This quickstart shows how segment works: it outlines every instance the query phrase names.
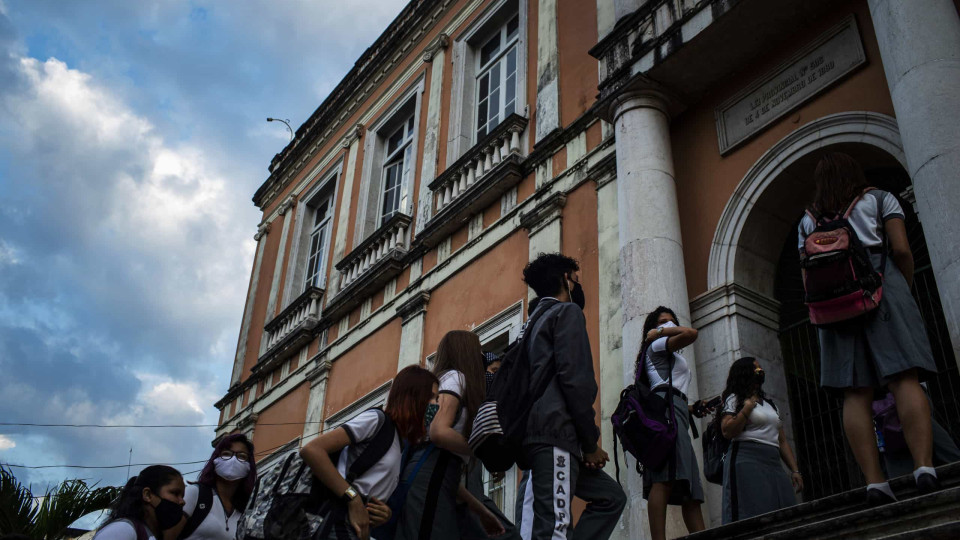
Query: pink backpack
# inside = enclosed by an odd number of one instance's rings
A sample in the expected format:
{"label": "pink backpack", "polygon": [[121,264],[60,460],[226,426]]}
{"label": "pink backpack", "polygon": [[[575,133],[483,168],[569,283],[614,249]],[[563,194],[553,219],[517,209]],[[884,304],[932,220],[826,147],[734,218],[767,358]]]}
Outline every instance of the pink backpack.
{"label": "pink backpack", "polygon": [[[848,220],[853,209],[866,193],[875,188],[868,188],[853,200],[842,216],[825,216],[811,209],[806,212],[817,226],[806,238],[801,258],[806,303],[808,307],[811,323],[815,325],[827,325],[855,318],[878,308],[882,295],[882,274],[873,267],[868,253]],[[880,199],[878,199],[878,216],[882,216]],[[881,268],[885,266],[885,251]]]}

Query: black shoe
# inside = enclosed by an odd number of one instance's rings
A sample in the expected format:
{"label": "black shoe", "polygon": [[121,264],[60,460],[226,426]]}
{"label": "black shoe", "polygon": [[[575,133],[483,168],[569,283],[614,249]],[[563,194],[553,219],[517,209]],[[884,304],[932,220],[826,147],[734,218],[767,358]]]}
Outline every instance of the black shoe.
{"label": "black shoe", "polygon": [[878,489],[867,489],[867,496],[866,498],[868,507],[875,507],[891,503],[896,502],[895,498],[891,497],[884,492]]}
{"label": "black shoe", "polygon": [[937,477],[928,473],[920,474],[916,481],[919,494],[928,494],[940,490],[941,486]]}

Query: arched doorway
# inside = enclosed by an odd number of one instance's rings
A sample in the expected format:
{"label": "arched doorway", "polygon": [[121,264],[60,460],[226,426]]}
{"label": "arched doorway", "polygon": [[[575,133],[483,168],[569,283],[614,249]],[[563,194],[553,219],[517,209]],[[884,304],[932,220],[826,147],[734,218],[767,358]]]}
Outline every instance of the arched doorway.
{"label": "arched doorway", "polygon": [[[696,300],[703,304],[690,307],[704,314],[699,349],[721,351],[713,356],[729,363],[739,356],[755,356],[769,363],[767,388],[778,403],[786,403],[785,426],[807,480],[804,498],[808,501],[863,484],[842,435],[839,401],[819,390],[818,347],[815,331],[806,320],[806,312],[802,302],[796,246],[796,224],[812,194],[811,174],[817,158],[827,149],[848,152],[862,163],[878,186],[899,195],[910,184],[904,169],[905,162],[895,119],[872,112],[849,112],[831,115],[802,126],[772,147],[748,172],[729,201],[715,235],[708,270],[709,292]],[[947,417],[960,420],[954,388],[960,390],[960,383],[922,235],[911,204],[902,202],[910,216],[909,225],[917,266],[915,289],[941,372],[930,387],[935,406]],[[708,393],[721,390],[726,368],[722,361],[712,368],[713,380],[701,381],[701,391]],[[960,435],[960,424],[947,426]],[[720,313],[724,315],[710,318],[707,313]]]}
{"label": "arched doorway", "polygon": [[[808,482],[805,488],[805,499],[819,498],[864,485],[862,477],[841,431],[841,397],[819,389],[819,345],[815,328],[810,324],[803,298],[796,233],[791,231],[783,241],[776,282],[775,297],[780,303],[780,321],[779,338],[793,415],[793,428],[797,454]],[[871,185],[895,194],[905,211],[907,229],[915,261],[913,294],[921,310],[924,325],[937,363],[938,373],[927,381],[937,420],[956,438],[960,431],[960,377],[950,342],[928,253],[921,223],[912,205],[912,187],[906,171],[894,160],[874,148],[854,143],[829,146],[823,150],[846,152],[855,157],[863,167]]]}

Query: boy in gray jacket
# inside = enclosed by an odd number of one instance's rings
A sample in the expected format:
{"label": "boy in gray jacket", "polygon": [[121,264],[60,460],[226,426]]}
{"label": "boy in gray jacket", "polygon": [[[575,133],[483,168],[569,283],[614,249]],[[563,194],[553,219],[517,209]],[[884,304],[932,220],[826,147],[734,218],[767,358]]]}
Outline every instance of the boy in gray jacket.
{"label": "boy in gray jacket", "polygon": [[[536,401],[531,411],[523,444],[523,454],[517,462],[526,470],[518,492],[517,524],[524,539],[536,540],[569,539],[603,540],[609,538],[625,505],[625,495],[619,484],[601,470],[610,457],[597,445],[600,434],[593,407],[598,392],[583,310],[585,299],[579,280],[579,265],[574,259],[556,253],[540,255],[524,269],[523,278],[539,297],[531,319],[539,312],[539,317],[533,326],[523,328],[524,343],[531,366],[531,386],[536,387],[545,377],[552,379],[542,396]],[[575,495],[588,503],[578,522],[575,533],[572,524],[572,502]]]}

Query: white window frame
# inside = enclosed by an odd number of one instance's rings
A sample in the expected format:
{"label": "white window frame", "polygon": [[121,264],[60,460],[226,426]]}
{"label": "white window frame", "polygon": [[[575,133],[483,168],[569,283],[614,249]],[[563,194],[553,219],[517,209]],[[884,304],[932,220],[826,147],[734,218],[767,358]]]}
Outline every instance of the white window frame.
{"label": "white window frame", "polygon": [[[394,130],[385,137],[385,152],[389,152],[389,140],[398,133],[402,133],[399,145],[393,152],[385,154],[381,169],[380,198],[380,208],[377,226],[381,226],[395,214],[410,206],[411,177],[416,158],[413,152],[413,140],[416,135],[415,128],[416,120],[414,116],[416,111],[411,111],[409,115],[396,126]],[[395,193],[395,202],[393,208],[387,209],[387,179],[389,171],[394,167],[398,168],[398,183],[392,189]]]}
{"label": "white window frame", "polygon": [[335,168],[329,169],[321,175],[320,171],[314,171],[313,178],[321,178],[301,196],[297,205],[294,235],[289,255],[282,299],[284,308],[304,292],[310,255],[311,234],[314,228],[313,223],[317,204],[328,197],[329,203],[322,269],[320,273],[321,279],[318,286],[325,289],[332,250],[332,233],[342,170],[342,159]]}
{"label": "white window frame", "polygon": [[[473,329],[480,339],[482,348],[506,334],[508,340],[508,344],[513,342],[518,336],[523,323],[523,313],[524,301],[522,299]],[[491,494],[496,490],[502,490],[503,506],[501,510],[511,522],[515,522],[515,504],[519,470],[516,466],[508,470],[501,482],[493,483],[490,473],[484,468],[482,476],[484,491],[492,500],[497,499]]]}
{"label": "white window frame", "polygon": [[387,141],[401,126],[400,121],[406,123],[412,113],[413,117],[412,136],[404,142],[399,151],[411,157],[410,163],[404,163],[405,174],[401,174],[400,193],[400,201],[397,206],[397,212],[412,216],[414,203],[413,190],[417,172],[416,165],[421,127],[420,120],[425,79],[422,74],[403,91],[387,109],[372,121],[364,139],[364,152],[353,246],[357,245],[378,229],[383,222],[384,184],[386,177],[386,163],[397,156],[396,152],[386,155]]}
{"label": "white window frame", "polygon": [[[482,64],[482,54],[476,54],[475,78],[474,107],[475,126],[473,144],[497,127],[490,128],[488,123],[484,125],[485,130],[483,134],[479,134],[479,108],[481,100],[480,95],[481,86],[479,82],[484,76],[488,76],[496,70],[499,82],[499,97],[496,104],[497,110],[497,124],[502,123],[505,117],[507,88],[507,56],[511,51],[516,50],[516,55],[514,77],[514,109],[513,113],[517,112],[517,105],[519,90],[518,77],[520,57],[519,40],[519,25],[516,36],[510,38],[508,32],[508,24],[515,18],[520,18],[518,13],[504,21],[501,25],[479,42],[478,51],[482,51],[482,46],[487,44],[495,38],[499,40],[500,49],[486,64]],[[489,90],[487,98],[487,118],[490,119],[490,112],[492,101]]]}
{"label": "white window frame", "polygon": [[[307,203],[311,210],[309,217],[308,248],[306,255],[305,279],[300,290],[301,293],[311,286],[324,288],[326,283],[326,277],[329,260],[331,232],[333,226],[334,202],[334,193],[318,194],[314,202]],[[320,223],[316,224],[316,214],[322,206],[326,206],[326,215]],[[314,253],[313,246],[315,236],[319,238],[319,252]],[[318,265],[310,264],[314,257],[318,257]]]}
{"label": "white window frame", "polygon": [[[469,99],[451,100],[446,165],[449,166],[476,144],[477,94],[477,79],[479,63],[479,49],[495,31],[505,26],[515,15],[519,15],[519,29],[516,45],[518,54],[516,80],[517,87],[515,112],[529,117],[527,97],[527,66],[530,47],[527,33],[529,0],[498,0],[491,3],[471,25],[454,40],[452,47],[453,74],[451,96],[463,96]],[[527,153],[529,144],[527,137],[521,137],[522,152]]]}

